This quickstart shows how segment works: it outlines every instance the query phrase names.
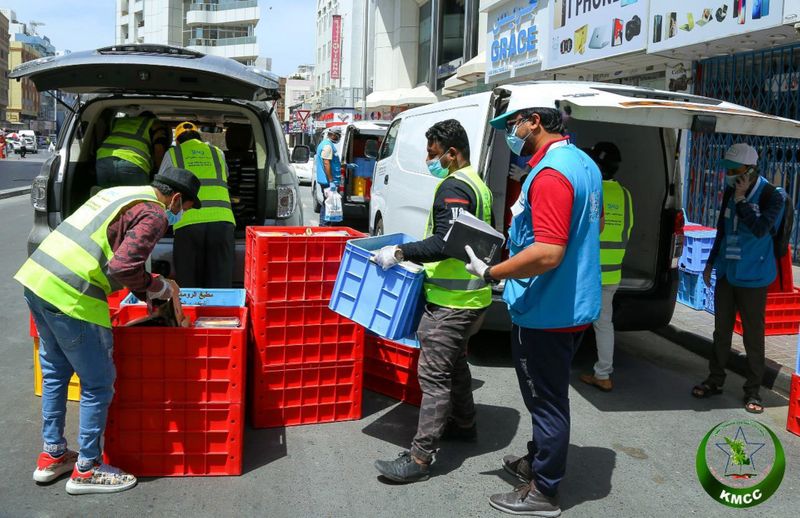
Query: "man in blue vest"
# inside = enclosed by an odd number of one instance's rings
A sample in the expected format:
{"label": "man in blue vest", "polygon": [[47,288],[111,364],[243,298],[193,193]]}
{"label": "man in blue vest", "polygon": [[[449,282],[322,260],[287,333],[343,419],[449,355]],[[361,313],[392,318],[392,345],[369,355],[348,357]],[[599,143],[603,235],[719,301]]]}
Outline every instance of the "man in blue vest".
{"label": "man in blue vest", "polygon": [[506,278],[504,294],[512,320],[512,354],[523,400],[531,415],[533,436],[525,456],[504,456],[503,465],[506,470],[527,483],[508,493],[492,495],[490,506],[507,513],[546,516],[559,516],[558,487],[565,474],[570,428],[568,389],[571,362],[585,331],[599,316],[601,307],[600,235],[603,200],[601,174],[593,160],[563,137],[565,129],[560,112],[556,109],[514,106],[513,98],[507,112],[490,121],[493,128],[507,131],[506,142],[515,155],[533,155],[529,164],[532,168],[523,185],[520,197],[511,210],[513,215],[509,236],[510,259],[489,268],[466,247],[471,260],[467,270],[492,283]]}
{"label": "man in blue vest", "polygon": [[714,345],[709,364],[710,373],[706,380],[693,388],[693,397],[704,398],[721,393],[726,374],[725,370],[731,346],[731,341],[737,310],[741,315],[743,330],[743,340],[747,358],[744,405],[747,412],[763,413],[763,404],[759,394],[765,363],[765,346],[764,339],[767,290],[778,275],[772,234],[783,220],[784,196],[757,171],[758,154],[755,149],[745,143],[736,143],[727,150],[719,166],[727,170],[725,181],[727,186],[723,200],[728,203],[720,211],[717,227],[717,233],[704,274],[705,283],[710,287],[712,270],[716,268]]}
{"label": "man in blue vest", "polygon": [[336,190],[341,183],[341,163],[336,149],[336,145],[339,141],[341,137],[341,127],[333,127],[328,129],[326,138],[322,140],[317,148],[315,160],[317,188],[320,192],[316,193],[317,199],[321,199],[319,219],[320,226],[329,226],[329,223],[325,221],[325,199],[329,190]]}

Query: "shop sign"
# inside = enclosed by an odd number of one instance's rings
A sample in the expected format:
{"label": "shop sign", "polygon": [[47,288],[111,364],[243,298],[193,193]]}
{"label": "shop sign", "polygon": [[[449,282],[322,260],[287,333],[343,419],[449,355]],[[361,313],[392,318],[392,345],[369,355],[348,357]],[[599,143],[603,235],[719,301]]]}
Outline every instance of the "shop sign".
{"label": "shop sign", "polygon": [[332,15],[332,30],[331,53],[330,78],[333,79],[340,79],[341,52],[341,23],[342,25],[341,15]]}
{"label": "shop sign", "polygon": [[538,0],[518,0],[510,3],[506,3],[494,10],[488,11],[486,83],[490,82],[496,76],[507,74],[511,77],[519,76],[526,67],[541,64],[540,45],[540,34],[537,20],[543,23],[547,16],[547,9],[541,9]]}
{"label": "shop sign", "polygon": [[647,24],[649,0],[552,0],[551,5],[551,21],[553,30],[551,34],[547,68],[553,69],[601,59],[642,50],[646,47]]}
{"label": "shop sign", "polygon": [[737,0],[711,5],[693,0],[651,0],[648,46],[648,52],[653,53],[706,42],[711,42],[719,39],[773,27],[781,24],[783,20],[783,8],[781,0]]}

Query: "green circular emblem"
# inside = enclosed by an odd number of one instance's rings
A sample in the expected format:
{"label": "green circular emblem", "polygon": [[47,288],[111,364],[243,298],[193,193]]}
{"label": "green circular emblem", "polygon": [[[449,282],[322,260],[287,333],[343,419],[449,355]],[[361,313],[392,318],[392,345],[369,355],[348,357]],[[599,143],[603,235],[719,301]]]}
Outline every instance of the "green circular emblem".
{"label": "green circular emblem", "polygon": [[709,495],[722,504],[736,508],[752,507],[765,501],[776,492],[783,478],[785,470],[785,457],[783,448],[777,436],[766,426],[754,420],[741,419],[722,422],[707,433],[699,445],[696,458],[696,469],[700,483]]}

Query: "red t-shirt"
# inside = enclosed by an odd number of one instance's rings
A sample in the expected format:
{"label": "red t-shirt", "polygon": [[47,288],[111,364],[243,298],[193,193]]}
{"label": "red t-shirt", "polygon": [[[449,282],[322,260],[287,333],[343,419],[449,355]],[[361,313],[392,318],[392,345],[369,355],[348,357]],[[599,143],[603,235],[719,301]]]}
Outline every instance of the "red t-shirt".
{"label": "red t-shirt", "polygon": [[[532,225],[536,242],[563,246],[567,246],[570,232],[572,207],[574,198],[574,190],[570,182],[563,174],[552,168],[545,168],[535,178],[528,193],[532,216]],[[565,137],[558,140],[553,141],[533,155],[529,163],[530,167],[535,167],[543,158],[549,148],[557,142],[562,142],[569,139]],[[579,332],[588,329],[589,324],[569,328],[547,329],[553,332]]]}

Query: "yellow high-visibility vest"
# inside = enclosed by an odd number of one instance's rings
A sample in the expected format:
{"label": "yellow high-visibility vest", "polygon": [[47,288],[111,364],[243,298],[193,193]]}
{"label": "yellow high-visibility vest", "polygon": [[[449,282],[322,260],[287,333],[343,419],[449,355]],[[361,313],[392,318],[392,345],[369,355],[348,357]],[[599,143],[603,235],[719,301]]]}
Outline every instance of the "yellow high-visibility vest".
{"label": "yellow high-visibility vest", "polygon": [[111,327],[107,295],[123,287],[105,274],[107,263],[114,257],[107,235],[108,227],[121,211],[137,203],[148,201],[164,206],[158,199],[153,188],[149,186],[119,187],[102,190],[90,199],[49,234],[18,271],[14,278],[41,298],[53,305],[70,317],[106,327]]}
{"label": "yellow high-visibility vest", "polygon": [[109,157],[116,157],[136,165],[149,175],[152,168],[151,144],[150,130],[156,119],[149,117],[126,117],[113,120],[111,132],[97,151],[97,159]]}
{"label": "yellow high-visibility vest", "polygon": [[620,284],[622,276],[622,264],[633,225],[634,218],[631,194],[628,190],[615,181],[603,181],[604,217],[604,228],[600,236],[600,247],[601,277],[603,285]]}
{"label": "yellow high-visibility vest", "polygon": [[[451,258],[442,261],[424,264],[426,275],[424,283],[424,289],[427,301],[440,306],[457,309],[479,309],[487,307],[491,304],[492,294],[491,288],[484,280],[470,274],[466,269],[465,262]],[[492,193],[488,188],[472,166],[468,166],[453,173],[450,177],[458,179],[469,186],[475,194],[477,202],[476,217],[491,225]],[[433,209],[431,209],[428,220],[425,234],[426,238],[433,234]],[[444,180],[436,188],[435,196]]]}

